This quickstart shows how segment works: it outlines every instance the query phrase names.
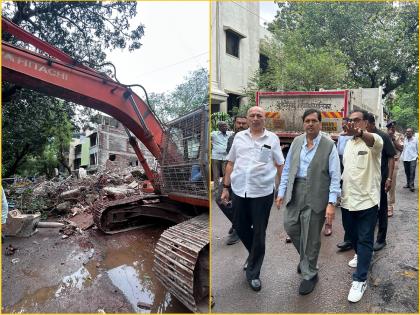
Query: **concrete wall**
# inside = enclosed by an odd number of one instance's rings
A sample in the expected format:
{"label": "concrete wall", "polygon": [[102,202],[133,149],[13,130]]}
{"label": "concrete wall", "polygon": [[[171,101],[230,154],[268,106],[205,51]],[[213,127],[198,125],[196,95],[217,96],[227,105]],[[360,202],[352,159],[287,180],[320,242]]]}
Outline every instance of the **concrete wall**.
{"label": "concrete wall", "polygon": [[[88,170],[94,171],[100,166],[104,166],[110,155],[115,155],[116,159],[113,165],[117,165],[121,167],[128,167],[130,163],[135,165],[135,162],[138,160],[133,148],[129,143],[128,137],[122,124],[113,120],[111,124],[110,123],[111,117],[103,116],[102,123],[98,125],[96,130],[91,131],[87,131],[86,136],[82,140],[74,139],[74,144],[71,145],[70,150],[70,157],[69,159],[72,163],[72,169],[74,169],[74,157],[75,159],[74,146],[78,143],[82,143],[82,161],[81,166],[88,166]],[[139,143],[140,148],[151,168],[155,166],[156,162],[153,156],[142,143]],[[96,146],[90,147],[90,140],[89,136],[95,133],[97,134]],[[90,165],[90,154],[95,154],[97,163],[96,165]],[[137,162],[138,166],[141,167],[141,163]]]}
{"label": "concrete wall", "polygon": [[[259,2],[212,2],[212,46],[211,72],[212,76],[211,81],[211,96],[213,104],[220,104],[220,111],[227,111],[226,99],[229,93],[240,95],[244,95],[244,90],[247,86],[249,79],[259,67],[259,48],[260,42],[269,32],[259,25]],[[240,41],[239,52],[239,58],[226,53],[226,28],[243,36]],[[241,104],[246,103],[246,99],[242,98]]]}

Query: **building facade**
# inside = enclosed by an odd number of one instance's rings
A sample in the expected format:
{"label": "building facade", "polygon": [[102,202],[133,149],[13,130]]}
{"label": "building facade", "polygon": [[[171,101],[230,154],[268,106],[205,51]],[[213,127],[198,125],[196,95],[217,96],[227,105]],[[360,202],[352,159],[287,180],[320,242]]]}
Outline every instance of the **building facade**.
{"label": "building facade", "polygon": [[[88,172],[96,172],[100,166],[104,166],[108,160],[113,161],[113,164],[121,167],[140,166],[136,155],[132,147],[129,143],[129,140],[123,125],[115,119],[111,117],[103,115],[99,115],[99,122],[96,128],[92,130],[85,130],[79,139],[73,139],[70,149],[70,165],[73,171],[81,167],[85,168]],[[139,141],[139,146],[145,157],[150,167],[156,166],[156,160],[143,144]]]}
{"label": "building facade", "polygon": [[259,9],[260,10],[259,2],[212,2],[212,24],[211,80],[211,111],[216,112],[220,111],[229,112],[234,108],[247,103],[245,92],[249,80],[255,72],[259,69],[260,59],[265,57],[260,55],[260,43],[262,39],[270,36],[270,32],[260,25]]}

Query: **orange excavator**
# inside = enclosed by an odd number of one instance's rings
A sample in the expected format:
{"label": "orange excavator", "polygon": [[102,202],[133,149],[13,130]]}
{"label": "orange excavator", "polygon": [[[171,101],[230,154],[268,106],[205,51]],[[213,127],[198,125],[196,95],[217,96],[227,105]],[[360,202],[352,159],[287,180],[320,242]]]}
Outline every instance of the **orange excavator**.
{"label": "orange excavator", "polygon": [[[106,202],[99,202],[93,205],[94,220],[99,229],[105,233],[111,234],[132,229],[145,224],[156,218],[170,221],[176,224],[163,232],[155,248],[154,259],[154,269],[158,278],[169,291],[193,312],[203,311],[208,313],[209,279],[209,229],[208,218],[209,208],[208,185],[208,112],[206,106],[164,125],[160,122],[151,109],[132,89],[133,85],[125,85],[75,60],[70,56],[46,42],[27,32],[2,16],[2,31],[10,34],[19,40],[36,48],[37,52],[15,46],[2,40],[2,79],[12,84],[95,109],[114,117],[124,125],[132,146],[143,168],[148,179],[154,188],[154,193]],[[151,170],[138,145],[138,138],[159,162],[159,170],[157,174]]]}

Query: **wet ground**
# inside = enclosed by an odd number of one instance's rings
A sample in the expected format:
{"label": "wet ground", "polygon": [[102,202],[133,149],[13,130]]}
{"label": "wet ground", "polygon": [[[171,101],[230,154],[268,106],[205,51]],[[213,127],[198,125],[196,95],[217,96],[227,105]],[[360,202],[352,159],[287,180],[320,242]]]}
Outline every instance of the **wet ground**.
{"label": "wet ground", "polygon": [[[154,247],[164,227],[150,227],[143,230],[138,230],[112,235],[106,235],[96,230],[85,231],[83,235],[75,235],[63,240],[57,229],[39,229],[38,233],[29,238],[6,238],[3,243],[2,254],[2,312],[13,313],[104,313],[187,313],[191,312],[177,300],[159,283],[152,270]],[[5,247],[10,244],[19,249],[11,256],[5,256]]]}
{"label": "wet ground", "polygon": [[230,224],[221,211],[215,205],[212,212],[212,293],[215,298],[215,305],[212,312],[219,313],[382,313],[390,312],[405,313],[418,313],[418,192],[411,192],[407,189],[402,188],[405,183],[404,169],[401,162],[397,182],[397,202],[394,216],[389,219],[387,246],[374,254],[369,274],[368,287],[361,301],[357,303],[351,303],[346,300],[352,282],[351,277],[353,269],[346,264],[354,255],[354,251],[337,252],[336,244],[342,241],[343,235],[340,208],[336,212],[336,218],[333,224],[333,234],[328,237],[322,236],[322,243],[319,261],[319,281],[314,291],[306,296],[299,296],[298,289],[301,279],[296,270],[299,259],[298,255],[292,244],[285,244],[286,234],[283,227],[282,213],[273,206],[267,231],[266,254],[261,273],[262,289],[259,293],[252,291],[247,282],[242,268],[246,258],[246,250],[241,243],[229,246],[225,245]]}

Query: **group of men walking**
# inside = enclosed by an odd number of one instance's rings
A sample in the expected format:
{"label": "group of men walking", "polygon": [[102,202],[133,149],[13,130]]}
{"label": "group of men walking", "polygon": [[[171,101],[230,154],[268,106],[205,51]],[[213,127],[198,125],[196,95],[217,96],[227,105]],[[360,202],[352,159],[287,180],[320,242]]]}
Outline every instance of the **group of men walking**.
{"label": "group of men walking", "polygon": [[[325,223],[331,226],[340,199],[346,246],[355,250],[355,256],[348,264],[354,268],[353,280],[348,296],[349,302],[359,302],[367,287],[367,276],[373,251],[382,249],[386,245],[387,218],[393,214],[395,199],[395,171],[401,151],[407,178],[407,187],[414,192],[414,177],[418,151],[418,142],[409,128],[403,145],[400,137],[395,133],[395,121],[387,125],[389,132],[385,133],[376,128],[374,116],[363,110],[354,110],[345,121],[337,147],[328,135],[321,131],[321,112],[316,109],[307,109],[302,116],[304,134],[295,138],[290,147],[286,159],[284,159],[279,138],[265,128],[265,110],[256,106],[248,109],[247,118],[248,128],[231,135],[232,144],[225,154],[226,168],[221,182],[222,190],[215,195],[220,197],[218,204],[222,209],[231,203],[233,210],[230,216],[234,230],[249,253],[245,264],[247,282],[253,290],[258,291],[262,288],[260,273],[265,253],[266,228],[274,198],[278,208],[283,208],[284,227],[299,255],[297,271],[302,277],[298,292],[302,295],[312,293],[318,280],[318,269],[317,262],[321,245],[321,231]],[[377,220],[379,224],[376,244],[374,240],[374,233]],[[220,174],[212,171],[216,188]],[[212,143],[220,137],[220,133],[212,133]]]}

